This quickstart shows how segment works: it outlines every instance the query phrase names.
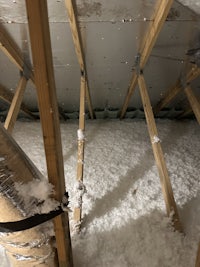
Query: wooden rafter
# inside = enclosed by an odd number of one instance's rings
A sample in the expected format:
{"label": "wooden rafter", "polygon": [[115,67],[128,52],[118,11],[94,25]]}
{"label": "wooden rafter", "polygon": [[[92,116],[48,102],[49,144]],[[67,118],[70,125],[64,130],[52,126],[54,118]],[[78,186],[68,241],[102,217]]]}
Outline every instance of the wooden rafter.
{"label": "wooden rafter", "polygon": [[172,217],[174,225],[174,228],[179,231],[182,231],[182,228],[176,205],[173,194],[173,192],[171,184],[166,165],[162,149],[159,138],[158,139],[158,134],[154,117],[152,109],[144,78],[142,74],[138,76],[138,82],[141,96],[144,110],[148,128],[149,133],[152,145],[154,155],[158,170],[160,178],[161,185],[164,198],[167,212],[167,213],[169,217],[172,212]]}
{"label": "wooden rafter", "polygon": [[14,95],[12,102],[10,107],[5,121],[4,126],[10,134],[11,134],[19,112],[23,97],[27,82],[27,80],[23,75],[20,79]]}
{"label": "wooden rafter", "polygon": [[[42,125],[45,153],[46,155],[47,169],[49,181],[54,185],[55,191],[55,198],[59,201],[61,201],[65,191],[65,184],[63,160],[60,129],[58,110],[53,67],[52,54],[50,39],[49,25],[48,20],[47,1],[33,0],[26,0],[27,15],[29,24],[29,30],[30,36],[35,77],[35,81],[37,88],[38,99],[40,115]],[[69,267],[73,266],[71,243],[69,228],[69,223],[68,214],[64,213],[63,215],[57,217],[53,220],[56,239],[56,244],[58,255],[59,266],[65,267],[63,266]]]}
{"label": "wooden rafter", "polygon": [[166,93],[164,98],[160,100],[153,110],[155,115],[157,115],[161,109],[162,109],[170,103],[182,90],[181,80],[177,80],[176,84],[169,88],[167,92]]}
{"label": "wooden rafter", "polygon": [[[157,3],[155,10],[155,15],[154,15],[152,24],[151,24],[146,33],[146,35],[143,40],[143,43],[139,51],[140,60],[139,65],[140,63],[139,69],[144,69],[146,62],[147,62],[153,47],[161,30],[164,23],[167,17],[169,11],[173,2],[173,0],[158,0]],[[138,75],[136,70],[134,70],[133,74],[124,103],[121,111],[120,118],[122,119],[124,116],[126,111],[132,95],[137,84],[137,81]]]}
{"label": "wooden rafter", "polygon": [[19,70],[24,71],[25,68],[29,75],[29,76],[33,83],[34,83],[34,75],[32,71],[26,63],[23,58],[23,56],[21,52],[5,29],[1,26],[0,29],[0,47],[1,49],[7,56],[17,67]]}
{"label": "wooden rafter", "polygon": [[76,53],[80,68],[82,74],[83,73],[85,75],[86,83],[86,96],[89,110],[90,116],[93,120],[95,118],[92,106],[91,98],[89,89],[88,82],[86,67],[85,62],[83,49],[81,41],[81,37],[75,12],[73,0],[65,0],[65,3],[68,14],[70,26],[74,43]]}
{"label": "wooden rafter", "polygon": [[[79,131],[80,131],[78,135],[78,148],[77,167],[77,180],[79,184],[77,190],[84,190],[82,182],[83,182],[84,159],[84,146],[85,142],[84,138],[85,124],[85,107],[86,87],[86,81],[84,76],[81,77],[80,94],[80,102],[79,121]],[[81,231],[80,230],[81,217],[82,209],[82,197],[81,194],[78,198],[78,205],[74,210],[74,220],[77,232]]]}
{"label": "wooden rafter", "polygon": [[[4,87],[5,86],[0,85],[0,98],[4,100],[6,102],[10,104],[11,104],[14,97],[14,95],[11,91]],[[31,112],[30,111],[22,101],[20,108],[23,112],[29,116],[34,119],[37,119],[37,116],[36,116]]]}
{"label": "wooden rafter", "polygon": [[[183,91],[183,86],[179,78],[176,83],[171,87],[168,90],[165,95],[158,103],[154,108],[154,114],[157,115],[160,111],[162,109],[168,105],[179,93]],[[195,65],[193,66],[192,66],[188,73],[186,75],[185,80],[186,85],[195,79],[200,75],[200,68],[199,68]]]}
{"label": "wooden rafter", "polygon": [[191,86],[188,85],[184,90],[185,93],[190,104],[192,109],[199,124],[200,124],[200,103],[199,101],[193,92]]}

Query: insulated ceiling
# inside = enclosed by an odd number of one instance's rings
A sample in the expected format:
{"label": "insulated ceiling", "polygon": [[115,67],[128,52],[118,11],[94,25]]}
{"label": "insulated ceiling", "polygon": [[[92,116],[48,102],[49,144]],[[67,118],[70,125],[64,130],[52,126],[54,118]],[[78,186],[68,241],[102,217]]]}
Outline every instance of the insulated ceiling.
{"label": "insulated ceiling", "polygon": [[[106,110],[121,109],[125,98],[132,74],[132,70],[135,66],[135,60],[145,32],[152,20],[156,0],[114,0],[110,1],[78,0],[76,4],[79,24],[85,56],[92,103],[95,110]],[[178,78],[185,73],[186,64],[189,59],[186,55],[187,50],[200,47],[200,26],[198,13],[200,9],[199,1],[191,1],[182,0],[184,4],[190,7],[190,9],[175,1],[144,70],[144,74],[153,106],[158,102],[167,89],[175,83]],[[65,112],[74,112],[79,110],[80,71],[75,51],[64,1],[48,0],[49,18],[55,77],[56,83],[58,102]],[[26,62],[32,64],[30,45],[25,5],[25,1],[18,1],[0,0],[0,22],[2,26],[11,36],[23,53]],[[0,83],[9,90],[14,91],[19,80],[19,72],[15,65],[0,50]],[[29,81],[23,101],[32,111],[38,111],[36,92],[33,84]],[[129,104],[129,108],[141,108],[142,106],[138,90],[136,89]],[[174,108],[183,108],[185,104],[185,97],[181,95],[169,105]],[[195,93],[200,96],[199,84],[200,78],[191,83]],[[1,109],[8,108],[1,103]]]}

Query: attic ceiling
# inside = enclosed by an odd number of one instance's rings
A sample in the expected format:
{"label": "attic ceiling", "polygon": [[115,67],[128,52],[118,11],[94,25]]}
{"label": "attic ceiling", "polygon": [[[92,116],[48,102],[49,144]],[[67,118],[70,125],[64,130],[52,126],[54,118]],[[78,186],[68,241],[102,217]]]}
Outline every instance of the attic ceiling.
{"label": "attic ceiling", "polygon": [[[118,110],[122,107],[132,75],[132,71],[135,66],[135,60],[144,35],[151,21],[157,0],[124,0],[102,1],[86,0],[76,0],[77,14],[82,40],[92,104],[95,110]],[[199,19],[200,9],[199,1],[191,1],[182,0],[173,4],[166,21],[161,31],[144,70],[145,77],[152,105],[155,106],[165,93],[167,89],[186,73],[187,62],[193,60],[186,55],[189,49],[200,47],[200,23]],[[64,1],[48,0],[49,18],[56,88],[59,106],[67,113],[79,111],[80,68],[78,63]],[[32,61],[25,5],[24,1],[17,1],[0,0],[0,24],[10,35],[22,52],[26,62],[32,65]],[[13,63],[0,50],[0,84],[13,92],[19,80],[19,71]],[[29,80],[24,96],[23,101],[31,111],[38,111],[36,92],[33,84]],[[184,109],[187,105],[187,101],[184,95],[180,94],[176,99],[169,104],[169,108]],[[129,109],[138,109],[143,108],[138,90],[136,89],[129,103]],[[200,98],[199,81],[198,77],[191,85],[196,95]],[[1,110],[9,108],[1,102]]]}

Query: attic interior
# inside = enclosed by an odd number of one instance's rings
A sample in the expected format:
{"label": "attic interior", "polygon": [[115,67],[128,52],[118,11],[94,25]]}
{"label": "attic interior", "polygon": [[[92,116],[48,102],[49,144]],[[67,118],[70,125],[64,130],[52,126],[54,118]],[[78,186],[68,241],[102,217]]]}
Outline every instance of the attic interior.
{"label": "attic interior", "polygon": [[[198,135],[200,119],[199,87],[200,65],[200,47],[199,22],[200,6],[199,1],[191,0],[112,1],[74,0],[57,1],[49,0],[1,1],[0,34],[0,59],[1,63],[0,82],[1,152],[0,156],[1,190],[0,200],[5,209],[1,211],[0,242],[2,248],[1,259],[6,261],[4,266],[113,266],[153,266],[190,266],[200,267],[200,256],[199,233],[193,229],[192,235],[187,234],[184,207],[192,201],[197,203],[200,195],[199,159],[198,153],[199,141]],[[155,176],[160,187],[156,196],[146,201],[153,202],[155,206],[148,207],[146,215],[138,205],[135,212],[122,197],[118,203],[117,195],[128,193],[124,186],[130,187],[131,164],[135,167],[134,174],[143,173],[144,180],[148,172],[142,168],[146,166],[151,170],[147,185],[142,180],[138,182],[148,191],[140,196],[139,184],[135,181],[132,189],[132,206],[136,201],[145,207],[145,200],[151,190],[149,185],[154,183]],[[23,221],[35,221],[36,215],[53,214],[52,210],[61,210],[61,215],[53,217],[53,225],[37,223],[35,228],[27,226],[26,230],[11,230],[8,222]],[[69,201],[75,201],[72,212],[65,212],[63,205],[64,190],[69,191]],[[114,150],[113,159],[118,155],[115,162],[102,162],[104,148],[106,156]],[[114,202],[123,205],[126,212],[122,217],[120,209],[104,207]],[[99,177],[108,175],[112,182],[106,180],[99,184],[98,177],[94,185],[91,176],[96,176],[96,171]],[[183,164],[188,174],[181,170],[181,159],[175,157],[179,152],[189,159]],[[156,244],[158,253],[151,260],[149,246],[151,242]],[[197,212],[192,212],[190,217],[196,222],[190,228],[199,229]],[[77,151],[73,159],[62,154],[65,149],[69,152],[70,148]],[[40,151],[36,156],[37,165],[29,154],[31,150]],[[38,168],[43,160],[40,153],[46,161],[46,172]],[[35,186],[42,195],[48,189],[51,194],[36,197]],[[175,148],[169,144],[175,137],[180,144]],[[78,140],[75,145],[70,130],[73,129]],[[102,199],[96,196],[102,194],[104,185],[108,188]],[[33,145],[43,139],[43,149]],[[114,188],[116,182],[122,185],[120,189]],[[133,155],[138,155],[138,161],[132,161]],[[50,184],[43,181],[44,172]],[[122,179],[122,172],[127,172],[126,179]],[[103,223],[110,231],[104,233]],[[154,157],[153,162],[149,164],[148,157]],[[102,225],[98,224],[98,217],[102,217]],[[147,154],[140,163],[142,153]],[[70,180],[69,173],[77,178]],[[49,229],[54,228],[53,238]],[[142,139],[149,136],[148,143]],[[68,149],[63,142],[63,138],[68,144]],[[175,179],[176,170],[180,178]],[[153,240],[157,232],[161,235]],[[114,174],[110,166],[117,170]],[[53,200],[51,184],[54,188]],[[199,204],[194,207],[199,212]],[[138,241],[138,247],[134,244],[134,240]],[[75,194],[71,188],[75,185]],[[174,130],[168,133],[169,127]],[[160,226],[156,231],[155,224]],[[113,219],[109,213],[115,214]],[[117,230],[120,226],[121,235]],[[88,139],[93,134],[93,140]],[[92,148],[91,142],[96,142]],[[126,241],[131,236],[133,240]],[[34,198],[30,190],[34,191]],[[154,172],[154,163],[157,168]]]}

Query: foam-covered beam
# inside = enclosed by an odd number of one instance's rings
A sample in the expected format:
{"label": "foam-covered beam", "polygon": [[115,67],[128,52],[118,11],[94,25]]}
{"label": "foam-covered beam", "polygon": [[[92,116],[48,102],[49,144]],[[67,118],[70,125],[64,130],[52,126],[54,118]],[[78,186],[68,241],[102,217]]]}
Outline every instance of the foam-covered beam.
{"label": "foam-covered beam", "polygon": [[[32,53],[35,78],[35,82],[37,89],[38,101],[41,121],[42,125],[44,145],[46,157],[48,177],[50,182],[54,185],[55,191],[55,198],[60,201],[61,201],[65,191],[65,184],[63,160],[62,150],[60,129],[58,109],[54,75],[52,55],[48,17],[47,4],[46,0],[41,1],[39,0],[26,0],[26,4]],[[59,265],[61,267],[69,267],[73,266],[71,243],[69,228],[69,222],[67,213],[54,218],[54,226]]]}

